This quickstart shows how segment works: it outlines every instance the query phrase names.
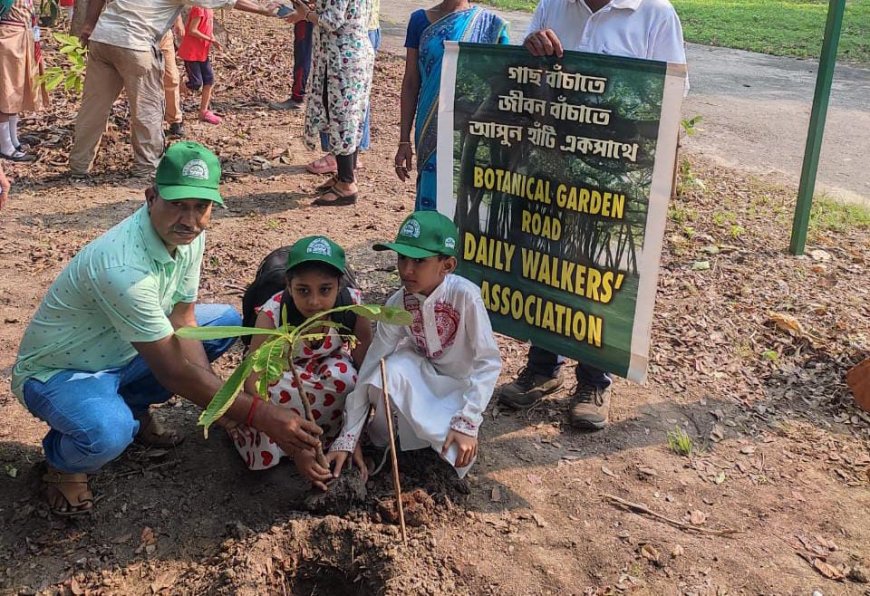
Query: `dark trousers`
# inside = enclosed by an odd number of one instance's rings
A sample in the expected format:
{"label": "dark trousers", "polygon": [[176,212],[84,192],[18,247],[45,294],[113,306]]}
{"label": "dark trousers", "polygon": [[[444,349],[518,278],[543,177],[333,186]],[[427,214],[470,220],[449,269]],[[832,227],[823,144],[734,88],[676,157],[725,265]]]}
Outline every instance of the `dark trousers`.
{"label": "dark trousers", "polygon": [[[351,183],[355,182],[355,172],[357,165],[357,159],[359,152],[358,147],[353,153],[346,155],[334,155],[337,165],[337,180],[344,183]],[[327,120],[330,120],[327,83],[327,77],[324,75],[323,90],[323,95],[322,99]]]}
{"label": "dark trousers", "polygon": [[291,99],[299,102],[303,101],[306,91],[306,86],[310,70],[312,58],[312,41],[313,23],[306,21],[298,21],[294,27],[294,42],[293,46],[294,58],[293,83],[291,95]]}
{"label": "dark trousers", "polygon": [[[558,355],[533,345],[529,350],[527,362],[527,368],[536,374],[551,377],[556,376],[565,360],[563,356]],[[591,385],[603,389],[609,387],[612,381],[608,373],[602,370],[579,362],[574,370],[578,383]]]}

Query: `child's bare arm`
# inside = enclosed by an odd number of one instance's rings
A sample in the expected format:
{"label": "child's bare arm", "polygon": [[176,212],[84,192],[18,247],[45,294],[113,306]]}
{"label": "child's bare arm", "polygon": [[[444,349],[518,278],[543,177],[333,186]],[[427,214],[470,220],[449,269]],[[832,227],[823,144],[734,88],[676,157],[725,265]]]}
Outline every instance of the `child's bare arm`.
{"label": "child's bare arm", "polygon": [[184,38],[185,32],[185,27],[184,22],[180,15],[179,15],[173,24],[172,29],[174,34],[179,41]]}
{"label": "child's bare arm", "polygon": [[200,16],[196,15],[191,18],[186,31],[186,35],[213,43],[217,42],[214,37],[203,33],[199,29],[199,25],[202,19]]}
{"label": "child's bare arm", "polygon": [[373,335],[371,324],[367,318],[358,315],[353,332],[357,340],[357,344],[351,353],[355,367],[359,370],[361,367],[367,352],[372,343]]}

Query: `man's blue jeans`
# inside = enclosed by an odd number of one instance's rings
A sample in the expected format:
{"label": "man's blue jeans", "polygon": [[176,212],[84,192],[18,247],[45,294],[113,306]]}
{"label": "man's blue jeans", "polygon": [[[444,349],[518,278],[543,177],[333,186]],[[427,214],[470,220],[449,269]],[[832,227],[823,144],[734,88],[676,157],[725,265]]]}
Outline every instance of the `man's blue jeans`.
{"label": "man's blue jeans", "polygon": [[[527,367],[536,374],[555,378],[564,362],[564,357],[532,345],[529,350],[527,362]],[[612,379],[605,371],[582,363],[578,363],[575,370],[577,382],[581,384],[591,385],[604,390],[611,385]]]}
{"label": "man's blue jeans", "polygon": [[[62,370],[44,383],[31,378],[23,386],[24,400],[30,412],[52,427],[42,442],[48,465],[64,472],[93,472],[115,459],[130,445],[140,428],[136,417],[146,412],[149,405],[163,403],[173,394],[161,386],[141,356],[137,356],[122,368],[93,372]],[[232,306],[218,304],[195,305],[196,318],[198,326],[241,325],[241,317]],[[235,338],[202,342],[210,363],[226,352],[236,339]]]}

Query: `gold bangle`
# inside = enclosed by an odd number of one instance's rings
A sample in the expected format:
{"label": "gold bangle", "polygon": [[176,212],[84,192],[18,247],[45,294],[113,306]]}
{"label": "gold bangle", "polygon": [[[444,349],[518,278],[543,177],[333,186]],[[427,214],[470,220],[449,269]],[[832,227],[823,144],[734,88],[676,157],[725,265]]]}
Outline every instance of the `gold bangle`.
{"label": "gold bangle", "polygon": [[403,141],[405,142],[400,141],[398,144],[400,145],[398,146],[407,145],[411,146],[411,142],[409,141]]}

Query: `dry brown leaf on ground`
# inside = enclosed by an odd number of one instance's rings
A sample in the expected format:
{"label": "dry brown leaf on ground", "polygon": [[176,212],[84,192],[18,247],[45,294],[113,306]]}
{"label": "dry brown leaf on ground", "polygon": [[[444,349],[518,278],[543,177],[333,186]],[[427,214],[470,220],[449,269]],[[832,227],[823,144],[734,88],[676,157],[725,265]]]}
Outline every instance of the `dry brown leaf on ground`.
{"label": "dry brown leaf on ground", "polygon": [[812,565],[820,574],[829,579],[837,581],[843,581],[845,578],[845,573],[840,568],[826,562],[819,558],[813,560]]}
{"label": "dry brown leaf on ground", "polygon": [[801,323],[794,316],[783,313],[775,312],[768,312],[768,321],[773,323],[777,328],[788,333],[794,337],[804,337],[807,335]]}

